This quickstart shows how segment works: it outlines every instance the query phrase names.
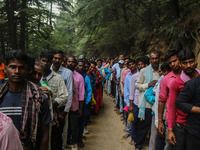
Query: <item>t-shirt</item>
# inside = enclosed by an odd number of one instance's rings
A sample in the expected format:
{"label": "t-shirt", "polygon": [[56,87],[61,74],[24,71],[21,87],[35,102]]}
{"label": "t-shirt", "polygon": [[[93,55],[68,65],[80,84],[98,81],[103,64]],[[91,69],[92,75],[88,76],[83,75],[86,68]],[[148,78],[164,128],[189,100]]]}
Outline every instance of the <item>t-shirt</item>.
{"label": "t-shirt", "polygon": [[[5,79],[5,75],[4,71],[0,71],[0,79]],[[2,62],[0,65],[0,70],[5,69],[5,66]]]}
{"label": "t-shirt", "polygon": [[8,91],[5,96],[4,96],[0,105],[0,111],[12,119],[15,126],[18,130],[20,130],[21,124],[22,106],[21,108],[22,92],[18,93],[15,93]]}
{"label": "t-shirt", "polygon": [[195,106],[200,107],[200,83],[200,76],[197,77],[187,82],[183,89],[180,93],[176,101],[176,107],[181,110],[185,113],[189,113],[189,115],[187,117],[186,131],[190,134],[197,137],[198,138],[200,138],[200,114],[198,113],[191,113],[191,109]]}
{"label": "t-shirt", "polygon": [[[3,98],[0,104],[0,111],[8,116],[12,119],[15,126],[19,131],[21,127],[21,121],[22,109],[21,105],[22,97],[22,92],[18,93],[15,93],[8,91],[4,97]],[[42,125],[47,125],[51,123],[51,116],[49,108],[48,100],[46,99],[44,99],[43,103],[41,105],[41,110],[39,124]]]}

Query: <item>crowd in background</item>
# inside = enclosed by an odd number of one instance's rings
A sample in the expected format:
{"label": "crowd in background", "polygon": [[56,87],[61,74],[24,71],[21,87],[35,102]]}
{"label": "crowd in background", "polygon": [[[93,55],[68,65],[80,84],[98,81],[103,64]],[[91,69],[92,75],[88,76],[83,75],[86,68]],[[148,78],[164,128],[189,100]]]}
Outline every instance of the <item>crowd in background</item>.
{"label": "crowd in background", "polygon": [[115,98],[115,111],[121,116],[121,120],[125,125],[125,130],[126,134],[122,137],[125,139],[131,136],[130,144],[134,146],[136,150],[139,150],[143,148],[146,140],[148,140],[148,144],[149,150],[199,150],[198,146],[200,141],[200,119],[199,115],[200,111],[200,99],[198,91],[199,87],[198,83],[200,71],[196,69],[197,63],[194,53],[191,50],[185,49],[180,51],[170,50],[167,52],[162,63],[161,61],[159,52],[155,51],[150,52],[149,57],[145,56],[134,60],[120,55],[118,59],[109,59],[109,63],[105,66],[112,72],[112,76],[107,81],[107,94],[108,94]]}
{"label": "crowd in background", "polygon": [[[149,141],[149,150],[197,150],[200,140],[200,114],[199,77],[200,70],[196,69],[197,64],[194,53],[190,50],[186,49],[179,51],[171,50],[166,53],[164,61],[161,63],[159,52],[155,51],[150,52],[149,55],[134,59],[120,55],[116,58],[112,58],[102,59],[94,57],[88,60],[82,54],[77,59],[73,56],[65,56],[62,50],[56,50],[52,52],[48,50],[41,50],[40,57],[37,61],[30,55],[20,51],[9,51],[6,56],[5,60],[6,66],[0,59],[0,149],[13,150],[31,150],[35,149],[40,150],[63,150],[69,148],[76,150],[85,146],[83,140],[89,132],[87,129],[91,115],[98,115],[103,105],[103,93],[108,95],[114,98],[115,110],[125,126],[123,138],[126,139],[130,137],[130,144],[137,150],[143,148],[147,138]],[[5,72],[7,77],[5,82]],[[20,135],[18,138],[18,131]]]}

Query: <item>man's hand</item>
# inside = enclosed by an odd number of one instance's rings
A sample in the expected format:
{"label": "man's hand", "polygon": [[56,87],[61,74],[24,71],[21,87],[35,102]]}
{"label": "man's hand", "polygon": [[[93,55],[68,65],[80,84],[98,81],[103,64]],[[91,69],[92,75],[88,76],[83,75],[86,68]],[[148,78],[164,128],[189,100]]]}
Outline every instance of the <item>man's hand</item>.
{"label": "man's hand", "polygon": [[158,124],[158,130],[160,135],[164,136],[165,132],[165,129],[162,121],[160,120]]}
{"label": "man's hand", "polygon": [[158,80],[155,80],[151,81],[148,85],[148,87],[155,86],[155,85],[157,81]]}
{"label": "man's hand", "polygon": [[134,112],[133,106],[129,106],[128,108],[129,112]]}
{"label": "man's hand", "polygon": [[66,117],[67,113],[68,112],[61,112],[59,115],[59,119],[63,119],[62,120]]}
{"label": "man's hand", "polygon": [[172,130],[169,130],[168,133],[168,140],[171,144],[175,145],[176,143],[176,139],[174,134]]}
{"label": "man's hand", "polygon": [[51,91],[46,88],[47,87],[41,86],[40,88],[43,92],[44,93],[48,96],[49,99],[52,93],[51,92]]}

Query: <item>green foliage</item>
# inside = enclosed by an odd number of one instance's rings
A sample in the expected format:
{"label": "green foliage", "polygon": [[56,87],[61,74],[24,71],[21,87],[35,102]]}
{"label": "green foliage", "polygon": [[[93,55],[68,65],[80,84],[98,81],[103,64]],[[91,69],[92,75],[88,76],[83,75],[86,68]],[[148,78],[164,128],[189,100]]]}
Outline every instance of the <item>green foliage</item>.
{"label": "green foliage", "polygon": [[[183,45],[194,49],[195,43],[199,41],[200,13],[199,9],[200,1],[192,0],[186,0],[182,1],[178,0],[77,0],[77,3],[73,0],[42,0],[26,1],[26,6],[23,5],[24,0],[18,1],[13,1],[12,8],[9,8],[7,4],[12,2],[7,0],[0,1],[0,19],[1,43],[0,43],[2,54],[6,51],[10,49],[23,47],[20,40],[24,38],[22,30],[25,25],[25,47],[26,51],[31,52],[37,57],[41,49],[48,49],[52,50],[57,49],[61,49],[65,51],[66,55],[75,55],[84,54],[89,57],[94,55],[103,56],[116,56],[122,53],[136,57],[146,54],[149,49],[155,49],[159,42],[164,41],[166,44],[168,49],[179,49]],[[59,15],[53,12],[51,8],[55,5],[57,5],[60,12]],[[7,12],[11,9],[14,14]]]}

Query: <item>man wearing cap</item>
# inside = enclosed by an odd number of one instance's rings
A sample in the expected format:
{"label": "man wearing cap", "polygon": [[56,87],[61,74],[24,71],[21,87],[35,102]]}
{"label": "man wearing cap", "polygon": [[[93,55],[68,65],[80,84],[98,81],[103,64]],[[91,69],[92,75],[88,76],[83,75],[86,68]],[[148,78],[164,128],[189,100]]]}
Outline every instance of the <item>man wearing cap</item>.
{"label": "man wearing cap", "polygon": [[116,87],[116,92],[115,99],[116,107],[117,109],[119,105],[120,110],[119,114],[120,112],[122,115],[123,111],[123,102],[122,97],[119,101],[119,98],[117,98],[122,96],[118,95],[122,93],[119,91],[119,87],[121,72],[123,68],[124,60],[123,62],[124,56],[125,55],[121,55],[120,54],[119,59],[118,63],[117,63],[112,66],[112,61],[111,64],[112,68],[111,71],[115,71],[116,69],[116,76],[115,74],[117,82]]}

